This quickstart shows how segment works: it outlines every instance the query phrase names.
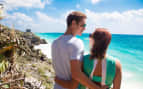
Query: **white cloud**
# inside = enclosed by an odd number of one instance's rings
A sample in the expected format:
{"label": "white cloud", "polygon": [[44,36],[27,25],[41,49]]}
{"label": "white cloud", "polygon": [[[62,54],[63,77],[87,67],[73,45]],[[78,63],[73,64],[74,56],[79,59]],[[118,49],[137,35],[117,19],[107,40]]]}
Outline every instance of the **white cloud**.
{"label": "white cloud", "polygon": [[45,1],[37,0],[5,0],[6,6],[7,9],[10,10],[14,8],[22,7],[31,8],[44,8],[45,5],[51,4],[51,0],[43,0]]}
{"label": "white cloud", "polygon": [[95,29],[95,27],[104,27],[109,29],[112,33],[123,34],[143,34],[143,9],[137,10],[132,10],[121,13],[120,12],[104,13],[98,13],[91,11],[87,9],[86,9],[85,13],[86,13],[88,18],[87,21],[88,26],[86,31],[84,32],[93,32],[93,29]]}
{"label": "white cloud", "polygon": [[33,31],[36,32],[64,32],[65,30],[65,24],[64,19],[60,18],[57,18],[51,17],[44,13],[38,12],[36,12],[37,18],[35,22],[32,26]]}
{"label": "white cloud", "polygon": [[12,14],[7,14],[6,18],[4,18],[3,24],[4,24],[10,27],[13,25],[17,28],[15,29],[19,29],[24,31],[26,28],[31,26],[31,22],[32,24],[33,22],[32,18],[22,13],[17,12]]}
{"label": "white cloud", "polygon": [[[121,12],[103,13],[98,13],[91,11],[87,9],[84,11],[88,18],[87,19],[87,27],[85,31],[85,32],[89,33],[94,31],[95,27],[104,27],[110,30],[112,32],[110,33],[123,34],[143,34],[143,9],[137,10],[132,10],[120,13]],[[27,28],[31,28],[33,32],[65,32],[66,26],[66,18],[68,14],[75,10],[71,10],[64,13],[60,16],[60,15],[57,17],[48,16],[50,15],[44,13],[38,12],[34,13],[36,14],[36,17],[32,17],[25,15],[27,14],[20,13],[8,14],[6,19],[2,22],[4,22],[10,26],[12,25],[10,24],[15,24],[15,26],[19,29],[24,31]]]}
{"label": "white cloud", "polygon": [[77,3],[76,8],[80,8],[80,5],[78,4]]}
{"label": "white cloud", "polygon": [[91,0],[92,5],[93,4],[95,4],[101,1],[99,0]]}
{"label": "white cloud", "polygon": [[64,17],[56,18],[51,17],[44,13],[38,12],[36,12],[36,18],[34,18],[30,17],[25,14],[21,13],[7,14],[7,16],[3,21],[2,23],[6,25],[12,27],[10,26],[15,25],[15,28],[20,30],[24,31],[28,28],[29,28],[34,32],[64,32],[66,28],[65,29],[65,24]]}

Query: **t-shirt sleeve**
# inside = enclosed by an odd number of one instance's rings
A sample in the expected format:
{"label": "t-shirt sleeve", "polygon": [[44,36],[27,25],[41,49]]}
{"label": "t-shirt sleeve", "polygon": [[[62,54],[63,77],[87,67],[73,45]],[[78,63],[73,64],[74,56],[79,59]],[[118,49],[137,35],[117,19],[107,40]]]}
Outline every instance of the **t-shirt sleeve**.
{"label": "t-shirt sleeve", "polygon": [[82,61],[83,60],[83,56],[84,52],[83,49],[83,45],[81,44],[82,45],[78,44],[70,44],[69,46],[69,50],[68,48],[70,56],[70,60],[78,60]]}

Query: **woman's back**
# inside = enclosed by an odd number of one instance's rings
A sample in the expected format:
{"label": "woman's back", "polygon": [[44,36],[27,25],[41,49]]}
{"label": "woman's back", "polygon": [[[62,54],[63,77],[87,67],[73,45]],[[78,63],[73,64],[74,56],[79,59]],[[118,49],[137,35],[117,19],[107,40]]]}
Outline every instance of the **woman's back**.
{"label": "woman's back", "polygon": [[[85,57],[84,55],[83,64],[83,72],[89,77],[91,77],[92,74],[92,82],[93,80],[96,84],[101,85],[101,84],[104,79],[103,79],[104,77],[100,77],[103,76],[104,76],[105,73],[105,84],[106,85],[109,87],[111,87],[112,84],[115,76],[116,70],[116,64],[114,58],[110,57],[107,57],[107,58],[101,61],[102,60],[98,60],[98,62],[96,58],[96,60],[90,59],[90,55],[86,55]],[[79,85],[79,89],[84,89],[86,88],[82,85]],[[94,68],[93,70],[94,66],[96,66],[95,69]],[[104,64],[104,62],[103,61],[107,62]],[[95,61],[97,61],[97,65],[96,63]],[[104,66],[105,64],[107,66]]]}

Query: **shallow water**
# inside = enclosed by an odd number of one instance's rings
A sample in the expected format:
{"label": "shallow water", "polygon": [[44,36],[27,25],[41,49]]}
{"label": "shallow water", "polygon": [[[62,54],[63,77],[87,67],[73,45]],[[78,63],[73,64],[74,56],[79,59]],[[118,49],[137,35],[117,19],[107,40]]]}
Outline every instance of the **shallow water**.
{"label": "shallow water", "polygon": [[[143,41],[143,36],[139,35],[121,35],[113,34],[112,37],[111,44],[109,46],[109,50],[108,48],[107,54],[116,58],[119,59],[122,65],[122,69],[123,73],[122,76],[123,76],[122,80],[121,89],[142,89],[143,79],[143,75],[142,77],[143,71],[143,45],[142,47]],[[42,50],[45,54],[48,53],[47,56],[50,57],[51,57],[51,44],[53,41],[54,40],[63,34],[64,33],[34,33],[40,37],[46,39],[48,42],[48,44],[44,45],[37,46],[37,48],[41,48]],[[85,54],[89,53],[89,34],[85,33],[81,36],[76,36],[82,40],[85,46],[84,49],[85,50]]]}

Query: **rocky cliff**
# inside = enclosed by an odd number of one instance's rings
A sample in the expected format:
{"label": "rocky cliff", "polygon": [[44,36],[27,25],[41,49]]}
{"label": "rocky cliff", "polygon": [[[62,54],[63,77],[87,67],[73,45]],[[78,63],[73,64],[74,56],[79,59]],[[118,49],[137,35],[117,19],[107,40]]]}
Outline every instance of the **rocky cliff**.
{"label": "rocky cliff", "polygon": [[[43,39],[42,39],[31,32],[23,32],[16,30],[13,28],[9,28],[5,26],[1,25],[0,30],[0,75],[1,73],[0,80],[0,88],[3,87],[9,89],[32,89],[52,89],[53,87],[54,69],[53,71],[52,64],[52,60],[47,58],[41,51],[42,50],[35,50],[34,47],[36,45],[43,44],[47,44],[47,42]],[[14,82],[11,82],[12,81]],[[15,88],[16,87],[18,88]]]}

